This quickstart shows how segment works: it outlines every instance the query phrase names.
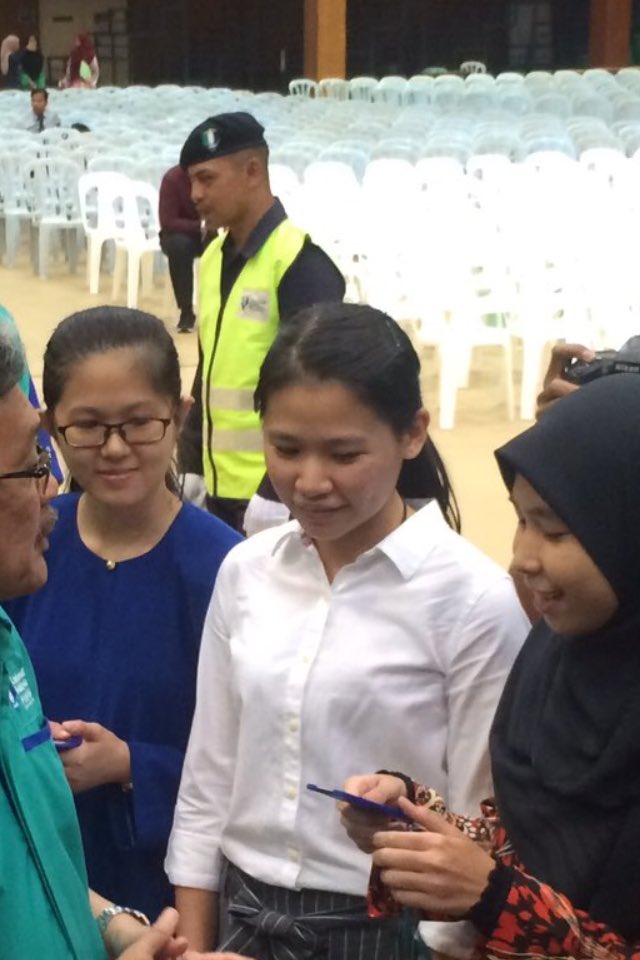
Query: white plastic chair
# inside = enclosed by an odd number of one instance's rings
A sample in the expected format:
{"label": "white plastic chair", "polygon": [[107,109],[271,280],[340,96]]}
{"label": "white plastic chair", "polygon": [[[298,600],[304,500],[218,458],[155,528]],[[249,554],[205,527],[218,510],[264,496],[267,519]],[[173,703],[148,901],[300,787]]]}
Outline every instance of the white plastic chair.
{"label": "white plastic chair", "polygon": [[359,301],[364,298],[364,279],[362,273],[362,259],[365,251],[362,233],[362,190],[353,169],[347,164],[337,161],[318,160],[306,168],[300,200],[299,222],[308,229],[313,238],[332,258],[345,277],[348,295]]}
{"label": "white plastic chair", "polygon": [[564,119],[568,118],[572,113],[571,103],[568,97],[561,93],[553,91],[543,93],[536,97],[535,101],[534,108],[537,113],[549,114]]}
{"label": "white plastic chair", "polygon": [[409,104],[426,105],[430,104],[434,82],[434,78],[426,75],[419,74],[413,76],[408,79],[405,93],[405,102]]}
{"label": "white plastic chair", "polygon": [[337,100],[347,100],[349,97],[349,82],[341,78],[324,78],[318,82],[317,89],[317,96],[320,98],[325,97]]}
{"label": "white plastic chair", "polygon": [[89,161],[87,167],[88,172],[104,172],[119,173],[129,177],[135,174],[136,164],[135,158],[132,155],[111,153],[99,155]]}
{"label": "white plastic chair", "polygon": [[298,78],[290,81],[288,87],[290,95],[294,96],[311,98],[316,95],[317,85],[316,81],[306,78]]}
{"label": "white plastic chair", "polygon": [[501,347],[503,361],[505,395],[508,419],[513,419],[514,407],[512,337],[509,321],[518,308],[517,290],[509,272],[506,258],[499,245],[499,237],[490,221],[464,197],[458,197],[457,202],[419,210],[421,217],[430,227],[408,282],[419,323],[418,335],[423,342],[437,347],[440,363],[439,406],[439,426],[446,430],[454,428],[458,390],[468,382],[474,348],[488,346]]}
{"label": "white plastic chair", "polygon": [[496,79],[496,85],[501,86],[523,86],[525,83],[525,79],[522,74],[511,71],[504,71],[497,74]]}
{"label": "white plastic chair", "polygon": [[[9,268],[14,265],[20,241],[21,224],[25,223],[30,224],[32,217],[32,211],[29,194],[27,187],[25,169],[30,157],[17,151],[16,152],[0,154],[0,193],[2,197],[2,215],[5,221],[5,263]],[[31,251],[33,260],[35,251],[33,246]]]}
{"label": "white plastic chair", "polygon": [[629,97],[618,103],[614,108],[614,116],[616,122],[640,121],[640,97]]}
{"label": "white plastic chair", "polygon": [[78,258],[78,235],[82,230],[82,216],[79,202],[78,183],[83,168],[70,159],[49,158],[34,161],[25,168],[25,176],[34,225],[38,232],[38,272],[41,279],[46,279],[52,234],[61,231],[66,235],[67,255],[71,272],[76,273]]}
{"label": "white plastic chair", "polygon": [[82,223],[87,241],[87,276],[90,294],[98,294],[100,281],[100,268],[103,246],[108,241],[113,241],[123,231],[123,212],[129,180],[124,174],[102,171],[83,174],[79,180],[78,186]]}
{"label": "white plastic chair", "polygon": [[435,77],[431,101],[435,110],[441,113],[448,113],[454,111],[458,106],[462,98],[465,88],[465,81],[460,77],[449,75]]}
{"label": "white plastic chair", "polygon": [[372,160],[381,159],[400,159],[415,163],[421,155],[422,147],[422,143],[414,138],[400,136],[383,138],[374,149],[371,154]]}
{"label": "white plastic chair", "polygon": [[322,150],[318,160],[344,163],[351,167],[360,182],[363,178],[366,167],[371,158],[371,145],[363,141],[345,139],[337,141]]}
{"label": "white plastic chair", "polygon": [[124,274],[125,259],[127,263],[127,306],[134,309],[137,305],[141,274],[143,291],[148,296],[151,291],[153,260],[151,256],[160,250],[158,209],[159,199],[157,189],[149,184],[139,181],[129,180],[125,186],[123,193],[122,227],[115,239],[116,255],[112,288],[112,299],[116,301]]}
{"label": "white plastic chair", "polygon": [[349,82],[349,95],[351,100],[362,102],[373,102],[373,95],[375,90],[378,85],[378,81],[376,78],[367,76],[359,76],[352,78]]}
{"label": "white plastic chair", "polygon": [[298,222],[299,200],[301,188],[301,181],[295,170],[285,164],[271,160],[269,164],[269,174],[272,193],[279,198],[293,221]]}
{"label": "white plastic chair", "polygon": [[389,75],[382,78],[373,92],[373,100],[374,102],[391,104],[400,107],[404,101],[407,89],[407,81],[405,77]]}
{"label": "white plastic chair", "polygon": [[319,143],[310,141],[291,141],[273,150],[271,154],[271,161],[275,164],[281,164],[289,167],[296,172],[301,179],[307,166],[317,158],[321,148]]}
{"label": "white plastic chair", "polygon": [[468,60],[461,63],[459,68],[460,72],[463,76],[468,76],[487,75],[487,69],[486,64],[480,61],[472,60]]}

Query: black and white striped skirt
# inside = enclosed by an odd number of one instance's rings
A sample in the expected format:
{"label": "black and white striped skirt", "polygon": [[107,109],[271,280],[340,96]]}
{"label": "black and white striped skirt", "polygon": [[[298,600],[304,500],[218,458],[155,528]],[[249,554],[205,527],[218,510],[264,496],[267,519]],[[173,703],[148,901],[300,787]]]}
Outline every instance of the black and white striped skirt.
{"label": "black and white striped skirt", "polygon": [[266,884],[251,877],[232,864],[227,863],[221,891],[218,950],[233,952],[259,960],[405,960],[407,954],[402,947],[401,925],[398,920],[379,920],[368,918],[365,898],[344,894],[308,889],[297,891]]}

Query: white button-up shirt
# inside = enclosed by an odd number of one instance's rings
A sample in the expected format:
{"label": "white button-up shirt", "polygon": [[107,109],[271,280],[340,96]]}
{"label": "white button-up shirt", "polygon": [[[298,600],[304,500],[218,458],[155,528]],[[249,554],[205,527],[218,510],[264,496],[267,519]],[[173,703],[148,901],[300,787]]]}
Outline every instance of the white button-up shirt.
{"label": "white button-up shirt", "polygon": [[348,840],[331,800],[305,790],[307,782],[338,788],[349,775],[383,768],[403,771],[441,791],[454,811],[477,814],[478,802],[491,793],[487,734],[504,681],[529,627],[508,574],[447,526],[436,503],[429,504],[328,582],[320,558],[295,521],[256,535],[233,549],[221,567],[203,632],[196,707],[166,864],[172,883],[182,886],[217,890],[222,855],[259,880],[290,888],[312,888],[361,895],[366,891],[371,861]]}

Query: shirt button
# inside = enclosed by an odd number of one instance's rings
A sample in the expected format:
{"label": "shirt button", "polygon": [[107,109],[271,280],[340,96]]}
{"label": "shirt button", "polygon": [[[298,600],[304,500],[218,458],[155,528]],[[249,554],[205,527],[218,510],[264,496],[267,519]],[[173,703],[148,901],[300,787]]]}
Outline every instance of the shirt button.
{"label": "shirt button", "polygon": [[291,800],[295,800],[297,796],[297,791],[293,788],[289,788],[286,792],[286,794],[287,798]]}
{"label": "shirt button", "polygon": [[288,848],[288,854],[289,860],[292,862],[297,863],[299,858],[298,851],[293,848]]}
{"label": "shirt button", "polygon": [[309,665],[311,661],[311,657],[309,655],[305,654],[304,656],[303,654],[302,660],[303,664],[308,665]]}
{"label": "shirt button", "polygon": [[290,731],[294,733],[298,731],[299,727],[299,723],[297,719],[291,719],[289,725],[289,727]]}

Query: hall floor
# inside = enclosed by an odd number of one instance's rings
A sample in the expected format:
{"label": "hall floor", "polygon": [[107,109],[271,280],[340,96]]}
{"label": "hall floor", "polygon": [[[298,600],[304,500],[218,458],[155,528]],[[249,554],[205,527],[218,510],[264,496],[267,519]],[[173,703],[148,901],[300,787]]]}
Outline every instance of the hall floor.
{"label": "hall floor", "polygon": [[[494,348],[483,348],[474,354],[473,370],[468,388],[460,391],[455,430],[441,432],[437,427],[437,378],[434,352],[422,348],[423,386],[426,405],[432,412],[434,424],[431,433],[447,465],[460,504],[464,535],[501,564],[509,565],[511,539],[515,528],[513,514],[493,460],[493,450],[530,424],[507,421],[499,357]],[[0,265],[0,301],[15,317],[25,344],[33,376],[38,386],[41,377],[43,351],[49,335],[57,323],[72,311],[110,301],[110,278],[103,275],[100,294],[94,297],[88,293],[83,269],[71,276],[63,263],[53,263],[47,281],[34,276],[26,258],[22,257],[18,265],[10,270]],[[197,360],[197,336],[176,334],[175,338],[181,362],[184,391],[189,391]],[[141,298],[140,307],[162,316],[165,298],[162,277],[151,298]],[[162,317],[172,330],[176,316]]]}

